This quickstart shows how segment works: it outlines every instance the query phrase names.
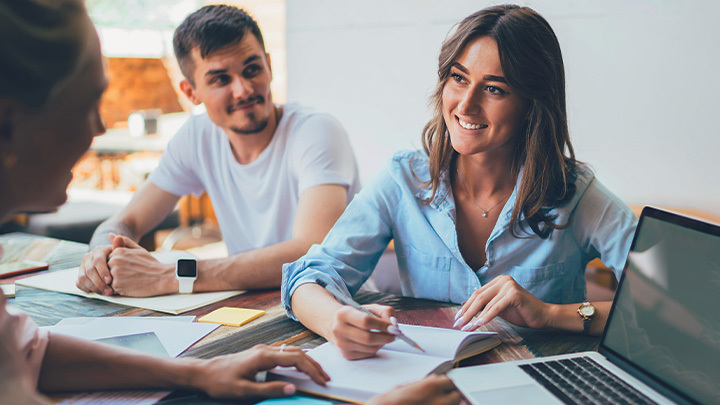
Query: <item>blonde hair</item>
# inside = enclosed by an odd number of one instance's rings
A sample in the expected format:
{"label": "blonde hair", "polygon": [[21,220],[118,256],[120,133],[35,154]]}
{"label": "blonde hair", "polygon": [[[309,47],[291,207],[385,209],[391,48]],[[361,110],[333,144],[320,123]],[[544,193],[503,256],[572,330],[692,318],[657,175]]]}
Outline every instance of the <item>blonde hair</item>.
{"label": "blonde hair", "polygon": [[4,61],[0,65],[0,97],[15,98],[30,109],[40,109],[49,102],[62,87],[65,80],[72,76],[78,67],[78,63],[89,40],[87,27],[91,24],[82,0],[0,0],[0,51]]}

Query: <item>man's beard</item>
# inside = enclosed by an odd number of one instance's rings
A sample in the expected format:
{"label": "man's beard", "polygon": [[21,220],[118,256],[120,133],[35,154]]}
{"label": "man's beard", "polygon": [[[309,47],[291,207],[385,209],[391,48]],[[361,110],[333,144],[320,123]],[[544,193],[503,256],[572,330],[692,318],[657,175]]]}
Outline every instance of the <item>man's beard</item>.
{"label": "man's beard", "polygon": [[259,133],[266,129],[269,122],[269,118],[257,121],[255,113],[250,113],[246,116],[251,122],[247,125],[241,128],[239,127],[232,127],[230,128],[234,133],[242,135],[250,135]]}
{"label": "man's beard", "polygon": [[[230,129],[234,132],[241,135],[250,135],[259,133],[266,129],[269,122],[269,117],[258,120],[256,113],[252,112],[246,115],[250,123],[243,127],[231,127]],[[264,97],[260,95],[255,96],[252,96],[245,101],[237,104],[228,108],[228,114],[232,113],[237,105],[241,105],[257,101],[258,106],[265,103]]]}

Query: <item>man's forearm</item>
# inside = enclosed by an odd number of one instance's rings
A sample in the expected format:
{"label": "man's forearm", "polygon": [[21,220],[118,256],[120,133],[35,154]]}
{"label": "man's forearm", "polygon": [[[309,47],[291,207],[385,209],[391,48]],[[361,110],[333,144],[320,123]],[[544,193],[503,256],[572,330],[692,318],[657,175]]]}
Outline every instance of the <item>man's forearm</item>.
{"label": "man's forearm", "polygon": [[296,260],[306,253],[312,243],[302,240],[291,240],[262,248],[244,252],[226,258],[201,261],[198,265],[198,278],[194,286],[194,292],[246,289],[276,288],[280,286],[282,275],[282,265]]}
{"label": "man's forearm", "polygon": [[194,291],[216,291],[221,290],[275,288],[280,286],[282,277],[282,265],[297,260],[306,253],[314,243],[321,243],[345,209],[347,201],[347,187],[339,185],[326,184],[312,187],[304,191],[300,197],[292,234],[292,239],[269,246],[241,253],[225,259],[204,261],[199,264],[197,280],[194,287]]}
{"label": "man's forearm", "polygon": [[90,243],[91,248],[110,243],[108,236],[111,233],[128,237],[134,241],[136,241],[161,223],[172,211],[180,197],[165,191],[147,181],[134,196],[128,205],[118,213],[102,223],[95,231]]}
{"label": "man's forearm", "polygon": [[120,220],[115,217],[111,217],[99,225],[94,232],[89,245],[91,249],[101,245],[106,245],[110,243],[109,236],[112,233],[118,235],[126,236],[134,240],[137,240],[130,227]]}

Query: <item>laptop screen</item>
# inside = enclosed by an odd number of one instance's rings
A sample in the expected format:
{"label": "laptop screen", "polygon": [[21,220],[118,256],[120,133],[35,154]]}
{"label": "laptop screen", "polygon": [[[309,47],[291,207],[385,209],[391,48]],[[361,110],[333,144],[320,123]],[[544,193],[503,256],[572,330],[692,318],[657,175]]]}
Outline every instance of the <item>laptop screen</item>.
{"label": "laptop screen", "polygon": [[601,352],[609,350],[636,368],[691,398],[704,403],[715,403],[720,396],[720,227],[646,208],[635,236],[615,302],[601,345]]}

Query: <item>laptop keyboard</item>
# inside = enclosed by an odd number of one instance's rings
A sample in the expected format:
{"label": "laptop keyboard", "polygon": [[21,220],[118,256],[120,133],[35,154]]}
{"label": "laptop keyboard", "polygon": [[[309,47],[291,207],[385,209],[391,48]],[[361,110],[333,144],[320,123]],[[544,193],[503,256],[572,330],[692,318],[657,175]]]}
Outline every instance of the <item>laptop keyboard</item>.
{"label": "laptop keyboard", "polygon": [[609,372],[588,356],[566,359],[534,363],[518,366],[553,394],[566,404],[654,404],[656,403]]}

